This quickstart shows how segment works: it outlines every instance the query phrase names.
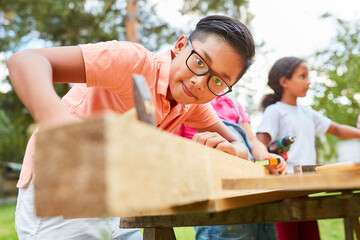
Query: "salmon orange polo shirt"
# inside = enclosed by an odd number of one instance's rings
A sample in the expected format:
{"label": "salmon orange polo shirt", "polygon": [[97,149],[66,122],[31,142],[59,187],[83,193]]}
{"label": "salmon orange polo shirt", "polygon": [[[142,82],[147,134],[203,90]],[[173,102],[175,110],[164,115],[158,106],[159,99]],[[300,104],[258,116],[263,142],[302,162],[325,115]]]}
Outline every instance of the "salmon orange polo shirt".
{"label": "salmon orange polo shirt", "polygon": [[[69,92],[63,97],[62,101],[68,109],[70,113],[82,119],[86,119],[94,115],[100,114],[106,111],[111,111],[119,113],[123,113],[134,108],[132,74],[138,74],[145,77],[152,95],[156,111],[156,121],[157,127],[170,132],[174,131],[183,123],[190,125],[196,128],[205,128],[221,121],[209,103],[199,105],[195,104],[191,105],[176,104],[174,107],[170,108],[170,102],[166,100],[166,96],[169,83],[169,77],[171,62],[175,55],[171,50],[166,51],[158,55],[151,52],[140,45],[135,43],[120,41],[110,41],[93,44],[80,45],[84,60],[86,75],[86,84],[77,84],[71,88]],[[35,139],[34,134],[30,139],[26,150],[21,173],[17,186],[24,189],[33,178],[34,166]]]}

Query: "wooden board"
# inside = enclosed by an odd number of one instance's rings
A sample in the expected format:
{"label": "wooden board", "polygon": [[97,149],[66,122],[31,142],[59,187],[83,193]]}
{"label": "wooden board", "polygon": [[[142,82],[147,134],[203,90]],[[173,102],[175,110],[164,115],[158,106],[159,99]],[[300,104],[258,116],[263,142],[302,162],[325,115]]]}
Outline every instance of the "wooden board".
{"label": "wooden board", "polygon": [[352,171],[350,172],[337,172],[315,173],[305,173],[298,175],[274,176],[268,176],[257,178],[258,177],[251,178],[227,179],[223,179],[222,184],[223,188],[228,190],[231,189],[235,190],[238,189],[280,189],[290,191],[327,191],[336,190],[338,191],[350,189],[360,189],[360,171]]}
{"label": "wooden board", "polygon": [[315,172],[320,173],[324,173],[329,172],[327,173],[334,172],[356,172],[360,173],[360,162],[345,162],[343,163],[336,163],[319,166],[315,168]]}
{"label": "wooden board", "polygon": [[231,197],[227,197],[188,204],[171,207],[172,208],[155,209],[152,211],[148,211],[143,215],[146,216],[169,215],[170,214],[176,215],[177,214],[183,214],[191,212],[194,213],[200,213],[205,212],[212,213],[224,211],[252,205],[264,203],[291,198],[307,196],[308,195],[319,191],[293,191],[271,190],[253,190],[251,191],[245,191],[242,193],[238,192],[236,196]]}
{"label": "wooden board", "polygon": [[89,217],[112,216],[137,216],[160,212],[164,214],[170,209],[199,202],[213,201],[217,199],[229,198],[261,191],[238,190],[234,191],[222,190],[221,179],[226,178],[244,178],[252,176],[263,177],[267,174],[263,167],[202,145],[157,129],[149,125],[135,120],[132,114],[121,115],[108,114],[80,123],[64,126],[60,128],[39,131],[37,138],[37,150],[35,156],[35,203],[37,215],[42,216]]}

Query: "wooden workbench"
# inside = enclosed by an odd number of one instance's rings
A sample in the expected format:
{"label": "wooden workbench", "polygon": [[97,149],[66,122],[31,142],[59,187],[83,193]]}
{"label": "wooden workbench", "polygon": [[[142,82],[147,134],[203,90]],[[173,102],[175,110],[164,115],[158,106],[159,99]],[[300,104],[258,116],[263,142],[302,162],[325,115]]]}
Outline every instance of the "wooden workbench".
{"label": "wooden workbench", "polygon": [[[270,202],[271,198],[268,198],[268,203],[253,204],[249,206],[242,206],[238,203],[238,208],[235,203],[239,200],[245,200],[242,198],[236,198],[232,200],[232,204],[228,203],[231,199],[222,199],[223,206],[229,205],[229,210],[225,211],[209,212],[195,212],[184,214],[177,214],[162,216],[155,216],[124,218],[121,219],[120,227],[125,228],[137,227],[144,228],[144,240],[163,239],[169,239],[170,235],[174,240],[176,235],[172,234],[172,227],[189,226],[199,226],[220,225],[243,224],[277,222],[308,221],[321,219],[338,218],[344,218],[346,240],[352,240],[354,230],[358,239],[360,239],[360,230],[358,218],[360,215],[360,190],[353,190],[359,188],[360,180],[359,163],[348,163],[344,164],[336,164],[323,166],[317,173],[313,172],[306,172],[299,174],[283,176],[269,176],[234,179],[222,179],[222,188],[227,190],[246,189],[265,189],[275,191],[261,194],[273,195],[272,194],[285,196],[283,200]],[[303,197],[289,198],[291,195]],[[326,195],[323,191],[329,191]],[[312,190],[313,194],[308,195]]]}
{"label": "wooden workbench", "polygon": [[[34,178],[36,215],[46,217],[62,215],[66,218],[122,216],[135,216],[130,218],[122,218],[121,227],[138,227],[145,228],[144,239],[169,239],[174,238],[172,227],[180,226],[219,225],[249,223],[292,221],[345,217],[352,218],[360,215],[359,193],[351,191],[360,188],[360,172],[330,173],[316,173],[300,176],[269,176],[265,168],[250,162],[168,133],[133,119],[133,114],[118,115],[108,114],[87,121],[51,129],[42,129],[37,133]],[[340,191],[344,193],[337,196],[305,197],[309,194],[324,191]]]}
{"label": "wooden workbench", "polygon": [[227,211],[215,212],[195,212],[183,214],[179,214],[152,216],[132,217],[121,218],[120,228],[144,228],[144,240],[167,239],[176,239],[172,229],[173,227],[196,226],[223,225],[275,222],[307,221],[321,219],[340,218],[344,218],[346,239],[349,240],[353,239],[353,233],[351,229],[354,229],[357,235],[360,236],[359,224],[357,219],[360,215],[360,191],[335,192],[324,195],[313,195],[277,201],[232,209]]}

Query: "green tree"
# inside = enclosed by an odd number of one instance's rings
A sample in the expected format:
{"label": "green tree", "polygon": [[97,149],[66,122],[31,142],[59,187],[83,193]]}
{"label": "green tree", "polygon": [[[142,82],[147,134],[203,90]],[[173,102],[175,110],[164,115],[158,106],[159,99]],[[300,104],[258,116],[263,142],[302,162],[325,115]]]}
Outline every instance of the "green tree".
{"label": "green tree", "polygon": [[[110,40],[125,40],[125,25],[127,1],[123,0],[100,0],[96,1],[78,0],[66,0],[62,1],[42,0],[0,0],[0,4],[2,8],[0,11],[0,41],[1,51],[13,51],[30,40],[35,38],[44,40],[50,46],[60,46],[73,45]],[[140,32],[145,29],[151,29],[151,35],[141,35],[141,42],[146,45],[158,34],[158,38],[162,37],[161,30],[169,28],[169,25],[155,14],[155,5],[151,5],[148,0],[137,0],[140,21],[148,24],[142,24]],[[151,14],[152,18],[148,18]]]}
{"label": "green tree", "polygon": [[184,0],[184,4],[181,11],[183,14],[194,13],[199,14],[197,15],[203,16],[209,14],[214,14],[219,13],[227,15],[243,21],[246,24],[250,24],[251,20],[252,20],[253,16],[249,11],[248,7],[250,2],[247,0],[219,0],[215,1],[211,0]]}
{"label": "green tree", "polygon": [[28,135],[27,133],[28,127],[32,122],[31,116],[29,115],[27,111],[21,103],[17,98],[13,90],[6,93],[0,94],[0,162],[22,162],[23,157]]}
{"label": "green tree", "polygon": [[[360,112],[359,106],[360,100],[360,53],[360,21],[347,22],[337,18],[332,18],[336,22],[338,27],[336,36],[330,46],[324,50],[315,53],[316,60],[314,65],[314,69],[322,80],[314,83],[313,88],[315,95],[313,108],[319,111],[336,122],[352,126],[356,126],[356,120]],[[331,135],[326,135],[326,143],[318,140],[317,143],[319,157],[323,159],[331,159],[336,157],[336,151],[335,147],[339,139]],[[324,151],[324,143],[330,145],[329,151]],[[323,17],[327,18],[332,17],[326,13]]]}

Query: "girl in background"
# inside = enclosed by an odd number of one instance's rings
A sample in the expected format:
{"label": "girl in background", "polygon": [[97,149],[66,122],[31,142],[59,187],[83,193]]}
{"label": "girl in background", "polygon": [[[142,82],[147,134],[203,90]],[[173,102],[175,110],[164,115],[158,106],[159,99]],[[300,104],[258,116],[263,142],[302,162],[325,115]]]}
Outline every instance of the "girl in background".
{"label": "girl in background", "polygon": [[[260,141],[266,145],[280,137],[288,135],[292,136],[296,136],[295,142],[292,144],[288,153],[288,173],[293,173],[293,167],[296,165],[316,165],[315,137],[328,133],[344,139],[360,139],[360,129],[349,126],[336,123],[309,107],[301,106],[297,104],[298,97],[305,97],[310,85],[309,76],[309,70],[303,59],[292,57],[285,57],[280,59],[274,64],[269,73],[268,80],[268,85],[274,90],[274,94],[269,94],[264,97],[262,101],[261,106],[265,111],[261,122],[257,130],[257,136]],[[279,240],[291,240],[310,239],[315,240],[320,239],[319,231],[317,221],[310,221],[308,222],[298,222],[276,223],[276,226]]]}

